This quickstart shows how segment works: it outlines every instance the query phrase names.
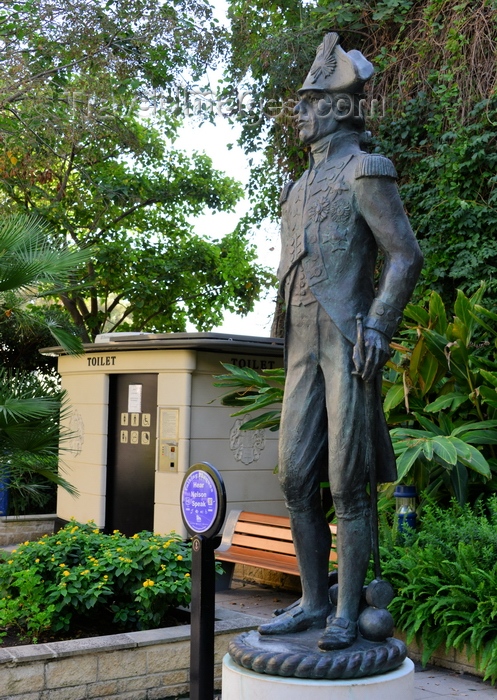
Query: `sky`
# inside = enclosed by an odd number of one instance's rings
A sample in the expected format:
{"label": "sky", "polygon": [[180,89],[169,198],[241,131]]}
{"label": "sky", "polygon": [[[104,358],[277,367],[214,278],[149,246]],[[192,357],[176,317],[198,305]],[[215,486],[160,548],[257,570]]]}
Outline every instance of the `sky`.
{"label": "sky", "polygon": [[[249,178],[248,158],[236,144],[240,130],[230,125],[224,117],[217,115],[214,123],[199,123],[193,119],[186,119],[175,146],[189,152],[197,151],[206,153],[212,160],[215,168],[236,179],[246,186]],[[269,336],[273,316],[276,292],[272,289],[266,298],[256,303],[254,311],[243,317],[226,312],[223,324],[211,330],[217,332],[259,336]],[[218,238],[233,231],[238,221],[249,210],[249,202],[245,199],[239,202],[234,213],[208,213],[192,221],[198,234],[207,235]],[[256,246],[258,253],[258,262],[276,272],[280,250],[278,225],[268,223],[253,233],[252,243]],[[226,3],[222,0],[214,0],[217,18],[226,24]],[[211,84],[215,83],[217,73],[211,72],[209,77]],[[192,325],[188,330],[196,330]],[[232,143],[232,149],[227,148]]]}

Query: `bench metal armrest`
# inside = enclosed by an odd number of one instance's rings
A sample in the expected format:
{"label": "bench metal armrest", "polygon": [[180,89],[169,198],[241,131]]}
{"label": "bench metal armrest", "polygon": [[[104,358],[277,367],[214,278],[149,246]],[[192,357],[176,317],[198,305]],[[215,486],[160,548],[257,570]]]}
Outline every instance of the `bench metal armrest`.
{"label": "bench metal armrest", "polygon": [[232,541],[236,526],[239,517],[243,510],[231,510],[226,520],[223,530],[222,538],[220,546],[216,550],[217,553],[222,552],[228,550],[231,546]]}

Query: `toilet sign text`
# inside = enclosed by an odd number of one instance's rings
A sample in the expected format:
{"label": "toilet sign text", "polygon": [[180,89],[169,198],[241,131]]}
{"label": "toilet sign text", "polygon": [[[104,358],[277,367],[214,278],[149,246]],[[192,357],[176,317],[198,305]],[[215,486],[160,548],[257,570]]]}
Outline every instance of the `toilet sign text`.
{"label": "toilet sign text", "polygon": [[115,366],[116,356],[90,356],[86,358],[88,367],[104,367]]}

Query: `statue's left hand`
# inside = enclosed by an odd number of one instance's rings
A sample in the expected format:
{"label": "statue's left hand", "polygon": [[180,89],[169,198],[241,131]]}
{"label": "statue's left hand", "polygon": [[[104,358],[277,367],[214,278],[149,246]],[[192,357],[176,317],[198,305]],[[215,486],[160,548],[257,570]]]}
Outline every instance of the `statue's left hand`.
{"label": "statue's left hand", "polygon": [[361,376],[364,381],[372,381],[376,375],[388,360],[390,356],[390,350],[387,338],[380,332],[374,329],[366,328],[364,332],[364,347],[363,351],[355,344],[353,352],[353,360],[357,371]]}

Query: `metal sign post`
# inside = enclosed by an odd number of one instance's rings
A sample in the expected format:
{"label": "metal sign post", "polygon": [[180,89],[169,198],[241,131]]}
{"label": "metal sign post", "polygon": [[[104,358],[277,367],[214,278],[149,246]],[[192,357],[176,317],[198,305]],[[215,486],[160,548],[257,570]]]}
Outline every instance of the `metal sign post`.
{"label": "metal sign post", "polygon": [[220,545],[220,540],[217,536],[224,520],[226,509],[226,493],[222,477],[214,467],[206,463],[200,463],[192,466],[185,475],[181,489],[181,508],[184,525],[192,536],[192,577],[190,667],[190,700],[212,700],[214,693],[214,649],[215,597],[215,563],[214,550]]}

